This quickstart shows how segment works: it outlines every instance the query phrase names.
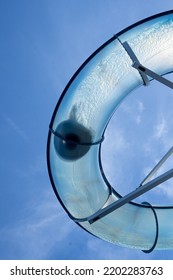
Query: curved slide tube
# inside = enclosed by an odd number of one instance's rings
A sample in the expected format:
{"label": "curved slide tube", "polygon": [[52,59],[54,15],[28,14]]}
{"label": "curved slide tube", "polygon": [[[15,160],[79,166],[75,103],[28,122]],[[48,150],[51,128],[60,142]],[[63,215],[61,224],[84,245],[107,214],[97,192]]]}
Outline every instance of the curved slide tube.
{"label": "curved slide tube", "polygon": [[[92,234],[98,237],[118,245],[150,251],[154,244],[155,249],[173,249],[173,206],[151,206],[147,203],[141,204],[129,202],[100,219],[91,224],[87,218],[106,206],[116,201],[120,198],[119,194],[112,188],[107,180],[102,168],[100,152],[105,130],[110,119],[122,101],[135,89],[144,84],[144,76],[132,66],[132,59],[122,43],[126,42],[140,63],[157,74],[162,76],[173,71],[173,11],[168,11],[141,21],[131,26],[114,36],[93,53],[76,72],[64,90],[57,104],[51,120],[47,148],[47,158],[49,175],[55,194],[70,217],[83,228]],[[156,217],[159,226],[156,228]],[[158,237],[156,243],[156,233]]]}

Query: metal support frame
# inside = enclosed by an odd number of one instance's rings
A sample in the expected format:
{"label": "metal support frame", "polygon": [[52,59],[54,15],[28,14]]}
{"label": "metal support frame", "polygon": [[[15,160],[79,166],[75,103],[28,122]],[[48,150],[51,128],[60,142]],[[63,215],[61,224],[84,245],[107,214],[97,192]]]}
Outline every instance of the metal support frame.
{"label": "metal support frame", "polygon": [[172,82],[158,74],[147,68],[141,64],[133,51],[127,42],[125,41],[126,42],[122,43],[123,46],[127,52],[131,59],[133,63],[132,66],[133,67],[137,70],[138,70],[143,79],[144,85],[148,85],[149,84],[149,80],[147,76],[149,76],[154,79],[172,89],[173,89],[173,82]]}
{"label": "metal support frame", "polygon": [[91,224],[104,217],[112,212],[117,209],[136,198],[160,184],[168,180],[173,177],[173,169],[172,169],[168,171],[154,179],[147,183],[138,187],[138,188],[128,194],[102,209],[101,209],[89,217],[88,218],[88,222]]}
{"label": "metal support frame", "polygon": [[[157,171],[170,156],[172,155],[173,151],[173,146],[158,163],[145,178],[141,183],[138,188],[123,197],[119,198],[118,200],[103,208],[87,218],[88,222],[91,224],[95,222],[109,214],[127,203],[140,196],[146,192],[152,189],[158,185],[168,180],[173,177],[173,169],[170,170],[152,180],[150,180]],[[149,84],[149,80],[147,76],[149,76],[172,89],[173,89],[173,83],[147,68],[141,64],[131,48],[127,42],[123,43],[119,40],[127,52],[131,59],[133,63],[132,66],[133,67],[138,70],[143,80],[145,86]],[[150,205],[150,206],[155,214],[154,208]]]}

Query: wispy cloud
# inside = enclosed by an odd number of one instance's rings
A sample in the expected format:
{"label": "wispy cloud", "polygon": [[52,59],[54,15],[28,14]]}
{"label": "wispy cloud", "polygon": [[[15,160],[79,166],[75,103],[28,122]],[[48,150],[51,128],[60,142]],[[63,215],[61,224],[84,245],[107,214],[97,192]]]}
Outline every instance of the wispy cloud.
{"label": "wispy cloud", "polygon": [[166,134],[168,130],[167,125],[167,123],[164,117],[162,117],[164,116],[160,117],[157,123],[154,128],[154,136],[156,139],[160,139],[162,137]]}
{"label": "wispy cloud", "polygon": [[138,109],[139,113],[143,113],[143,112],[145,109],[145,107],[142,101],[138,100],[137,99]]}
{"label": "wispy cloud", "polygon": [[145,111],[145,107],[142,101],[138,100],[136,100],[137,105],[136,108],[136,113],[134,115],[134,120],[138,126],[140,123],[141,123],[144,111]]}
{"label": "wispy cloud", "polygon": [[46,172],[47,170],[46,161],[45,154],[40,154],[39,156],[38,154],[36,158],[35,156],[35,161],[30,164],[27,169],[27,174],[28,176],[42,174]]}
{"label": "wispy cloud", "polygon": [[[64,247],[65,241],[69,239],[69,236],[72,232],[74,228],[74,224],[70,220],[56,200],[53,200],[51,192],[45,192],[44,195],[39,195],[41,196],[37,200],[29,201],[26,207],[23,211],[30,214],[26,215],[25,218],[19,220],[14,224],[7,228],[2,228],[0,231],[0,237],[7,246],[5,255],[6,254],[5,258],[18,259],[43,259],[48,258],[51,252],[58,243],[60,251]],[[10,247],[14,248],[14,252],[11,252]],[[0,257],[3,258],[3,257],[0,253]]]}
{"label": "wispy cloud", "polygon": [[8,116],[4,116],[4,118],[3,116],[4,120],[9,127],[15,132],[17,132],[15,133],[25,141],[29,140],[28,139],[28,137],[27,134],[23,131],[25,130],[22,130],[19,126],[13,119]]}

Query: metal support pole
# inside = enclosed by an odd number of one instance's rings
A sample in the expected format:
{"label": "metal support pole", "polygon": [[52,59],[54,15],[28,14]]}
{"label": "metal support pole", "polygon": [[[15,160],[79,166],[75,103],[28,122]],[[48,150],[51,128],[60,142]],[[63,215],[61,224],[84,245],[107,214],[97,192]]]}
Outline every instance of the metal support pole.
{"label": "metal support pole", "polygon": [[173,153],[173,148],[172,146],[169,150],[162,158],[157,164],[149,173],[143,180],[140,185],[143,185],[150,181],[150,180],[158,170],[164,163]]}
{"label": "metal support pole", "polygon": [[102,209],[101,209],[92,215],[88,217],[88,222],[91,224],[95,222],[100,219],[109,214],[120,207],[136,198],[155,187],[160,184],[164,182],[173,177],[173,169],[171,169],[160,176],[141,186],[136,189],[123,197],[122,197],[116,201]]}

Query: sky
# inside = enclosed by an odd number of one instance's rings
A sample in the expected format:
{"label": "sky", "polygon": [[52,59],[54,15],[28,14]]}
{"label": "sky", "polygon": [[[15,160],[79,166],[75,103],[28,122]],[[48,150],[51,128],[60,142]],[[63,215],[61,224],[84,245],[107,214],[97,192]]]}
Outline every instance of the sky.
{"label": "sky", "polygon": [[[0,210],[0,259],[55,259],[59,260],[80,259],[88,260],[107,259],[173,259],[173,251],[155,251],[150,254],[145,254],[140,251],[114,245],[93,236],[82,229],[69,218],[57,200],[52,189],[47,170],[46,157],[46,147],[49,123],[56,104],[64,88],[71,77],[88,56],[113,35],[132,24],[144,18],[173,8],[173,0],[153,0],[147,1],[129,0],[10,0],[0,0],[0,92],[1,96],[0,109],[0,127],[1,131],[0,146],[0,177],[1,181]],[[173,144],[171,132],[172,118],[171,112],[173,97],[170,90],[154,81],[149,87],[142,88],[128,98],[113,118],[108,127],[102,149],[103,165],[107,177],[111,183],[123,195],[138,186],[139,182]],[[139,199],[146,199],[153,203],[172,203],[173,194],[170,181],[161,186]],[[170,158],[163,168],[170,169],[172,163]],[[136,139],[134,135],[140,135],[136,146]],[[133,166],[139,166],[142,173],[138,172],[138,168]],[[118,171],[115,179],[115,167]],[[163,91],[167,96],[166,100],[163,95]],[[119,158],[124,159],[121,164]],[[135,158],[133,151],[136,151]],[[127,179],[129,183],[127,189]]]}

